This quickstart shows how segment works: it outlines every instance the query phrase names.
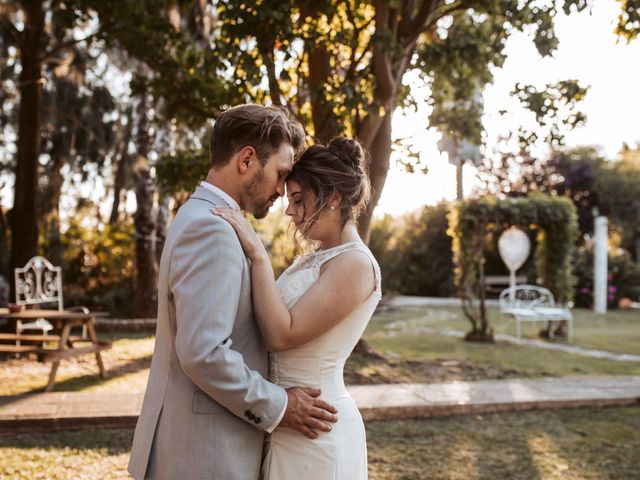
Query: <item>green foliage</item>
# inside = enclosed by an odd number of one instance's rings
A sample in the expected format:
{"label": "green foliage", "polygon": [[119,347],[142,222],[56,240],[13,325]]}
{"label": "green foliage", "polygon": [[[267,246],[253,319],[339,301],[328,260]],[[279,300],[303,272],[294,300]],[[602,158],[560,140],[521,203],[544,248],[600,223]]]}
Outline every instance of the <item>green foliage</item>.
{"label": "green foliage", "polygon": [[106,310],[116,316],[126,316],[129,312],[133,293],[134,275],[134,224],[101,225],[97,228],[83,225],[82,216],[74,217],[62,238],[64,253],[61,266],[63,271],[63,284],[66,306],[83,305],[93,310]]}
{"label": "green foliage", "polygon": [[504,229],[514,225],[524,229],[537,228],[536,267],[540,283],[551,290],[560,303],[571,301],[573,292],[571,265],[573,251],[577,235],[577,225],[575,208],[569,199],[539,194],[533,194],[526,198],[510,199],[501,199],[494,197],[484,197],[457,203],[451,210],[449,217],[449,234],[453,239],[452,245],[455,268],[455,281],[462,301],[465,315],[473,326],[468,338],[493,336],[487,319],[484,304],[484,243],[488,232],[497,229]]}
{"label": "green foliage", "polygon": [[[628,252],[618,248],[609,249],[608,260],[608,283],[607,300],[608,308],[617,308],[619,300],[624,297],[630,298],[635,301],[640,300],[640,265],[634,262]],[[576,279],[575,296],[575,302],[577,306],[592,308],[593,304],[593,277],[594,253],[592,244],[587,244],[577,249],[574,265],[574,270]]]}
{"label": "green foliage", "polygon": [[502,196],[520,197],[535,192],[564,196],[572,200],[576,208],[581,236],[593,234],[594,209],[609,218],[611,228],[622,236],[621,246],[631,252],[636,250],[636,242],[640,241],[640,149],[624,145],[620,161],[607,161],[594,147],[580,147],[555,151],[551,152],[548,158],[540,159],[525,153],[516,154],[504,153],[497,159],[487,159],[480,169],[480,176],[484,183],[483,189],[484,193]]}
{"label": "green foliage", "polygon": [[[517,84],[515,88],[511,93],[522,102],[524,106],[534,114],[536,121],[543,133],[543,139],[545,143],[555,148],[564,144],[565,130],[572,130],[586,123],[586,116],[583,112],[577,111],[577,103],[583,100],[587,93],[588,87],[581,86],[577,80],[564,80],[553,84],[547,84],[541,91],[531,85]],[[537,133],[520,128],[519,137],[521,149],[525,150],[539,139]]]}
{"label": "green foliage", "polygon": [[[504,49],[508,36],[517,31],[530,32],[540,55],[550,55],[558,45],[552,20],[560,7],[566,12],[583,10],[588,4],[583,0],[544,1],[498,0],[391,2],[348,2],[329,0],[314,2],[283,2],[264,0],[256,4],[239,0],[220,0],[215,3],[219,26],[210,36],[211,47],[219,63],[217,67],[229,91],[234,91],[243,101],[266,102],[286,106],[305,126],[310,135],[321,141],[342,134],[360,137],[366,148],[373,149],[370,171],[373,185],[379,192],[383,187],[382,173],[388,169],[388,146],[392,140],[387,129],[380,128],[382,120],[399,105],[407,106],[415,103],[402,79],[406,72],[416,69],[431,87],[434,112],[430,120],[432,126],[479,144],[482,136],[481,105],[469,103],[493,77],[493,72],[505,62]],[[415,157],[407,154],[406,168],[410,170]]]}
{"label": "green foliage", "polygon": [[202,179],[204,179],[209,167],[209,155],[204,149],[189,151],[179,151],[166,155],[160,156],[156,162],[155,166],[158,186],[162,195],[173,195],[181,193],[191,193]]}
{"label": "green foliage", "polygon": [[[211,50],[209,42],[197,37],[207,34],[193,25],[188,28],[172,23],[169,11],[175,7],[181,18],[187,18],[197,24],[190,14],[196,7],[190,2],[181,2],[178,6],[173,0],[123,0],[116,2],[105,2],[101,0],[84,0],[84,2],[97,12],[100,23],[99,35],[110,48],[123,49],[132,57],[140,62],[132,84],[133,93],[150,92],[156,100],[163,99],[162,108],[155,113],[166,121],[174,119],[192,128],[199,128],[226,106],[238,103],[239,99],[234,84],[226,81],[220,56]],[[200,13],[201,18],[207,16],[205,11]]]}
{"label": "green foliage", "polygon": [[448,223],[447,217],[449,205],[443,202],[435,206],[426,206],[417,212],[395,219],[387,215],[381,219],[375,219],[372,224],[371,237],[369,246],[380,264],[384,291],[412,295],[445,297],[455,295],[455,286],[453,282],[453,263],[451,251],[451,238],[447,235]]}
{"label": "green foliage", "polygon": [[[619,229],[622,238],[621,243],[622,247],[637,254],[636,249],[637,242],[640,242],[640,144],[633,149],[625,146],[622,152],[622,157],[618,162],[606,162],[598,172],[595,180],[594,189],[598,197],[602,213],[609,217],[614,229]],[[635,259],[640,262],[640,257]]]}
{"label": "green foliage", "polygon": [[629,42],[635,39],[640,32],[640,0],[617,0],[621,5],[621,12],[618,19],[618,23],[615,29],[615,33],[622,38],[626,38]]}

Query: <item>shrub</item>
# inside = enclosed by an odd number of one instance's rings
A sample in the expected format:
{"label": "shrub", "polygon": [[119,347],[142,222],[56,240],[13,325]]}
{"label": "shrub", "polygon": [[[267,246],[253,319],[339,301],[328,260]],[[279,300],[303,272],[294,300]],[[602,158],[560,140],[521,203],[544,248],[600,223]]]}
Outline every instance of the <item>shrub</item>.
{"label": "shrub", "polygon": [[73,219],[61,239],[63,252],[61,264],[63,273],[63,285],[65,306],[83,305],[93,310],[107,310],[113,316],[127,316],[132,303],[135,274],[135,261],[134,228],[132,223],[111,225],[100,225],[96,228],[83,226],[80,221]]}
{"label": "shrub", "polygon": [[416,212],[394,219],[388,215],[381,219],[375,219],[372,225],[370,247],[381,266],[384,292],[395,292],[403,294],[444,297],[455,295],[455,288],[453,278],[453,262],[451,248],[451,239],[446,233],[448,226],[447,216],[449,205],[443,202],[435,206],[426,206]]}
{"label": "shrub", "polygon": [[[608,256],[608,287],[607,298],[608,308],[616,308],[620,299],[626,296],[635,300],[640,300],[640,266],[633,261],[629,253],[621,248],[610,249]],[[593,280],[594,258],[593,245],[589,244],[577,249],[574,265],[574,272],[576,277],[575,302],[577,306],[589,308],[593,308]]]}

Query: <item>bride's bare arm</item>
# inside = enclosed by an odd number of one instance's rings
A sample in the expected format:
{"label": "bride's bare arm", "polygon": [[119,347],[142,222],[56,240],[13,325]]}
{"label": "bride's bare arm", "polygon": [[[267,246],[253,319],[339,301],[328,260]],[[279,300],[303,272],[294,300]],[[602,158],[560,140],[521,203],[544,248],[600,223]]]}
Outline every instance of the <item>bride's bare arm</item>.
{"label": "bride's bare arm", "polygon": [[348,251],[325,263],[318,280],[289,311],[286,307],[276,288],[273,272],[266,252],[259,238],[250,225],[239,212],[226,209],[216,209],[215,213],[229,221],[236,231],[246,254],[251,261],[253,302],[257,320],[269,351],[283,351],[307,343],[332,328],[345,318],[368,298],[375,288],[375,279],[371,262],[367,255],[358,251]]}

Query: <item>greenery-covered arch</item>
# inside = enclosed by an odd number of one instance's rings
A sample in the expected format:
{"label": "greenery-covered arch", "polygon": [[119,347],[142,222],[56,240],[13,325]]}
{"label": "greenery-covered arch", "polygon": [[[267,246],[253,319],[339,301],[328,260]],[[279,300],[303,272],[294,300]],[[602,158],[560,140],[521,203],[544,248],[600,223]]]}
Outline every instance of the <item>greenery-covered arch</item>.
{"label": "greenery-covered arch", "polygon": [[456,203],[450,211],[448,233],[453,239],[452,245],[455,269],[455,279],[465,316],[471,321],[472,329],[464,338],[473,341],[493,341],[493,332],[488,321],[485,308],[484,247],[487,234],[494,230],[502,230],[514,225],[525,230],[537,229],[536,250],[536,268],[539,281],[543,286],[551,290],[559,302],[569,302],[572,298],[572,258],[578,229],[576,210],[570,199],[563,197],[535,194],[525,198],[500,199],[495,197],[484,197]]}

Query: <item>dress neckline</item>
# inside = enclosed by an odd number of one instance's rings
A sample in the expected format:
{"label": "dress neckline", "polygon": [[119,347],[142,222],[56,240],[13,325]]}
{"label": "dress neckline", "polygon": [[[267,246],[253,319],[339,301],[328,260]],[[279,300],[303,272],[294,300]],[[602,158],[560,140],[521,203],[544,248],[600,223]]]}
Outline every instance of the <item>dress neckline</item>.
{"label": "dress neckline", "polygon": [[320,254],[332,251],[341,247],[344,247],[350,245],[356,244],[360,244],[364,245],[364,243],[360,241],[349,241],[351,242],[347,242],[325,249],[321,249],[311,252],[308,253],[313,254]]}

